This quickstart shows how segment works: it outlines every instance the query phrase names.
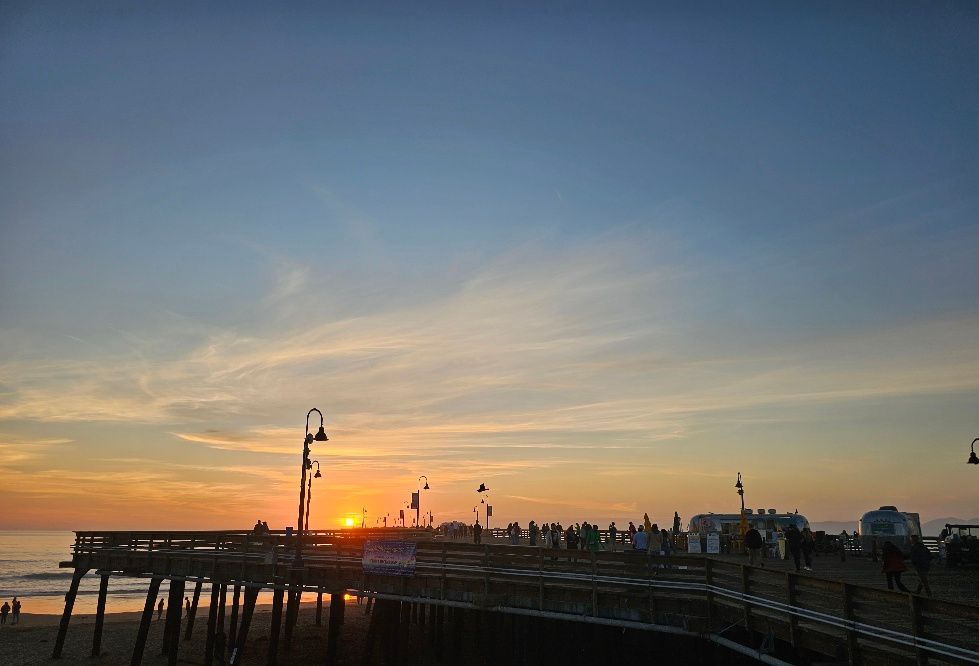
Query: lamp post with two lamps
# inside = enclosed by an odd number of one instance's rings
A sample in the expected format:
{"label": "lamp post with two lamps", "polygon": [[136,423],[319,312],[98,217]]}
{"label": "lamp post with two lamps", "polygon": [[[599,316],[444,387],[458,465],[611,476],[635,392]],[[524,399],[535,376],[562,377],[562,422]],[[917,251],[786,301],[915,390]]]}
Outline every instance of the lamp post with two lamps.
{"label": "lamp post with two lamps", "polygon": [[[308,470],[312,467],[309,457],[311,444],[315,441],[325,442],[329,440],[324,429],[324,418],[322,412],[315,407],[307,412],[306,423],[306,434],[304,441],[301,468],[301,475],[297,525],[297,534],[294,560],[297,567],[301,566],[303,561],[302,548],[304,510],[307,480],[306,475]],[[315,436],[309,431],[309,418],[313,412],[319,413],[321,424]],[[321,476],[318,469],[316,474]]]}
{"label": "lamp post with two lamps", "polygon": [[740,497],[741,503],[741,508],[739,528],[742,537],[744,537],[748,529],[748,521],[745,513],[744,494],[744,487],[741,478],[741,474],[739,471],[735,486]]}
{"label": "lamp post with two lamps", "polygon": [[[427,477],[428,476],[422,475],[418,477],[418,485],[416,507],[416,527],[421,528],[420,513],[420,502],[421,490],[429,490],[430,488]],[[420,485],[421,479],[425,478],[425,484],[423,488]]]}

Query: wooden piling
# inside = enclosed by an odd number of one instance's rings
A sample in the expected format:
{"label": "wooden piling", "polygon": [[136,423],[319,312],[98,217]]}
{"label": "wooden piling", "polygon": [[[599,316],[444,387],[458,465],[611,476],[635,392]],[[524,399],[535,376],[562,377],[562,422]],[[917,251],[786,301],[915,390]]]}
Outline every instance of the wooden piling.
{"label": "wooden piling", "polygon": [[212,580],[211,583],[211,592],[207,624],[204,661],[205,666],[209,666],[213,663],[214,651],[214,644],[222,585]]}
{"label": "wooden piling", "polygon": [[100,655],[106,602],[109,574],[102,574],[101,576],[96,615],[91,656],[95,657]]}
{"label": "wooden piling", "polygon": [[151,579],[138,631],[133,653],[131,660],[131,666],[140,666],[146,641],[154,612],[157,598],[161,584],[163,578],[155,577],[151,578]]}
{"label": "wooden piling", "polygon": [[327,664],[334,665],[338,663],[337,658],[339,642],[339,635],[344,618],[345,606],[344,593],[330,593],[330,607],[327,650]]}
{"label": "wooden piling", "polygon": [[234,647],[237,643],[237,637],[238,621],[240,597],[241,585],[235,584],[233,588],[233,593],[232,608],[230,618],[230,624],[227,644]]}
{"label": "wooden piling", "polygon": [[184,636],[184,640],[188,641],[191,639],[193,627],[196,615],[203,582],[202,580],[198,580],[195,586],[191,608],[187,618],[187,625]]}
{"label": "wooden piling", "polygon": [[236,636],[237,641],[233,649],[232,655],[229,663],[235,666],[241,663],[243,656],[248,633],[250,626],[259,589],[251,587],[245,587],[244,594],[241,622]]}
{"label": "wooden piling", "polygon": [[52,658],[60,658],[66,637],[67,631],[79,585],[83,576],[87,573],[88,569],[75,569],[72,578],[69,590],[65,596],[65,608],[62,616],[56,641],[52,655]]}
{"label": "wooden piling", "polygon": [[169,587],[168,604],[165,621],[163,647],[163,652],[168,658],[168,665],[172,666],[176,664],[178,651],[185,584],[184,580],[177,580],[171,579]]}
{"label": "wooden piling", "polygon": [[270,632],[267,659],[267,665],[272,666],[276,663],[279,638],[282,620],[282,611],[284,591],[280,588],[276,588],[273,593],[273,601]]}
{"label": "wooden piling", "polygon": [[315,626],[322,626],[321,624],[323,600],[323,591],[318,589],[317,594],[316,614],[315,619]]}

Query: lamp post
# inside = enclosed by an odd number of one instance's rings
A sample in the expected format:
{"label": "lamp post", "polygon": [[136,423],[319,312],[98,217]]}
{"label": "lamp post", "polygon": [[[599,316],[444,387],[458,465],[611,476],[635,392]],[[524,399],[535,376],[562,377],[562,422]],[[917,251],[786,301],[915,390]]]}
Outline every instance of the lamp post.
{"label": "lamp post", "polygon": [[311,469],[314,463],[316,466],[316,472],[308,478],[307,485],[306,507],[305,514],[304,531],[309,532],[309,516],[311,500],[311,483],[313,478],[320,478],[322,477],[318,460],[309,461],[309,465],[308,469]]}
{"label": "lamp post", "polygon": [[[416,510],[416,526],[420,528],[421,527],[420,518],[420,496],[421,490],[429,490],[430,488],[427,477],[428,476],[422,475],[418,477],[418,484]],[[424,489],[420,486],[420,482],[424,477],[425,481]]]}
{"label": "lamp post", "polygon": [[[309,460],[310,446],[313,441],[329,441],[324,429],[324,420],[322,412],[315,407],[307,412],[306,423],[306,434],[304,440],[301,468],[300,492],[298,509],[297,528],[297,533],[294,564],[301,567],[303,559],[302,553],[303,519],[306,489],[306,474],[311,465]],[[319,413],[321,424],[315,436],[309,432],[309,417],[314,412]]]}
{"label": "lamp post", "polygon": [[362,528],[363,530],[366,526],[366,522],[367,510],[364,506],[364,508],[362,508]]}
{"label": "lamp post", "polygon": [[976,442],[979,442],[979,438],[977,438],[972,441],[971,447],[971,451],[969,459],[966,464],[970,464],[979,465],[979,459],[975,451],[975,446]]}
{"label": "lamp post", "polygon": [[747,519],[745,514],[744,493],[744,487],[741,478],[741,474],[739,471],[735,486],[740,497],[741,503],[741,510],[739,528],[742,538],[745,535],[748,529]]}

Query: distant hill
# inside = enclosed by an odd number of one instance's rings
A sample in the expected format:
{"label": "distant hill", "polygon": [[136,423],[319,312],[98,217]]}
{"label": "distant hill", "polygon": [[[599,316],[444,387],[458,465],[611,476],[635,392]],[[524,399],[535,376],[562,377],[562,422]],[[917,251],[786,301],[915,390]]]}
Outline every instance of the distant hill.
{"label": "distant hill", "polygon": [[823,531],[829,534],[838,534],[844,530],[851,534],[856,527],[857,519],[849,521],[829,521],[811,522],[810,526],[813,531]]}
{"label": "distant hill", "polygon": [[979,525],[979,517],[974,517],[970,519],[965,519],[954,517],[945,517],[943,518],[937,518],[926,522],[922,524],[922,529],[924,536],[937,536],[946,524],[966,524]]}

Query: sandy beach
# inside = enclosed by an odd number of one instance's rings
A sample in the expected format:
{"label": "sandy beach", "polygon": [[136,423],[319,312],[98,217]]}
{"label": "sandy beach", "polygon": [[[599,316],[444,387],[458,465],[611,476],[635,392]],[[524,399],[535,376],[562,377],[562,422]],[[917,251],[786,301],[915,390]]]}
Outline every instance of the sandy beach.
{"label": "sandy beach", "polygon": [[[137,612],[106,613],[101,657],[90,657],[95,617],[93,613],[72,617],[61,661],[52,659],[51,654],[61,616],[52,614],[22,614],[20,624],[0,626],[0,665],[19,666],[31,664],[61,664],[92,663],[112,665],[129,663],[141,614]],[[323,610],[322,627],[315,626],[315,604],[303,604],[297,626],[292,650],[287,652],[280,637],[279,664],[322,662],[325,655],[329,611],[327,602]],[[341,635],[340,652],[342,660],[359,660],[367,627],[366,605],[348,601]],[[256,607],[243,664],[266,664],[272,606],[262,605]],[[191,640],[180,642],[178,662],[186,664],[203,664],[207,612],[205,607],[196,619]],[[160,654],[164,621],[154,619],[144,654],[143,664],[165,664],[167,659]]]}

